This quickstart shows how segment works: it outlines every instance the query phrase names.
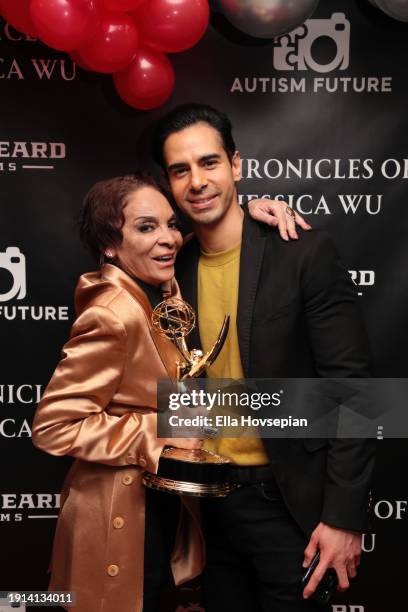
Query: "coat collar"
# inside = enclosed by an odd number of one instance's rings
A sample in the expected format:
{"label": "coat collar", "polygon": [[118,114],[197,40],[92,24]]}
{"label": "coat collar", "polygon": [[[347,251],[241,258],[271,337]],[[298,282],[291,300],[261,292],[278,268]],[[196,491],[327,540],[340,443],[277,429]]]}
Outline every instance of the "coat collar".
{"label": "coat collar", "polygon": [[133,278],[131,277],[119,267],[111,264],[102,264],[100,272],[101,280],[110,282],[127,291],[131,296],[137,300],[142,307],[146,315],[150,318],[152,310],[149,300],[146,294]]}
{"label": "coat collar", "polygon": [[[175,363],[177,356],[175,346],[171,341],[154,330],[151,323],[152,307],[146,294],[132,277],[117,266],[110,264],[105,264],[101,267],[100,276],[102,281],[107,281],[120,287],[129,293],[138,303],[142,308],[146,318],[147,324],[150,334],[169,377],[174,379]],[[171,296],[180,297],[179,288],[174,278],[172,281],[165,283],[161,286],[163,293],[163,298]]]}

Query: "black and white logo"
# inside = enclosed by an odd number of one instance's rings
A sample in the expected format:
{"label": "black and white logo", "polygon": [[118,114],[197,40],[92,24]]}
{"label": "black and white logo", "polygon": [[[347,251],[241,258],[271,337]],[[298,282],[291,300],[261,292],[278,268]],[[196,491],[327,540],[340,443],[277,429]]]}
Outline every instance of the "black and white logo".
{"label": "black and white logo", "polygon": [[25,304],[1,304],[14,300],[23,300],[27,295],[26,257],[17,246],[10,246],[0,253],[0,269],[6,270],[9,274],[9,281],[4,282],[4,276],[0,275],[0,319],[13,320],[15,319],[39,321],[38,320],[60,321],[69,319],[68,306],[55,306],[51,305],[41,306],[36,306]]}
{"label": "black and white logo", "polygon": [[7,248],[4,252],[0,252],[0,267],[8,271],[12,278],[12,286],[4,292],[0,292],[0,302],[5,302],[15,298],[19,300],[26,298],[26,267],[25,256],[20,251],[18,247],[13,246]]}
{"label": "black and white logo", "polygon": [[[349,67],[350,47],[350,23],[343,13],[334,13],[330,19],[309,19],[301,26],[290,33],[279,38],[274,50],[273,64],[275,69],[284,71],[303,70],[311,69],[320,73],[327,73],[337,69],[344,70]],[[329,63],[321,63],[315,59],[313,52],[317,42],[323,38],[329,38],[336,44],[336,55]]]}
{"label": "black and white logo", "polygon": [[329,19],[309,19],[302,25],[291,32],[282,36],[274,43],[272,63],[273,71],[271,75],[259,74],[234,76],[229,93],[238,94],[287,94],[318,93],[322,91],[329,93],[357,94],[366,93],[375,94],[392,93],[392,76],[379,75],[376,69],[375,75],[350,75],[351,43],[351,25],[344,13],[333,13]]}

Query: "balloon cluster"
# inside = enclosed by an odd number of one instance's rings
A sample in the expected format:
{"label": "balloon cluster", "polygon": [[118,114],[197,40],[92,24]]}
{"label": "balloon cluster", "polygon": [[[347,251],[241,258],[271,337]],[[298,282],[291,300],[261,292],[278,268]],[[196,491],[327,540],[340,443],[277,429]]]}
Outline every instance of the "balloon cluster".
{"label": "balloon cluster", "polygon": [[115,87],[121,98],[132,107],[145,110],[157,107],[166,101],[174,89],[175,77],[173,66],[166,54],[183,51],[195,45],[206,31],[209,21],[209,9],[208,0],[0,0],[0,13],[17,30],[39,39],[52,48],[67,52],[78,65],[87,70],[112,74]]}

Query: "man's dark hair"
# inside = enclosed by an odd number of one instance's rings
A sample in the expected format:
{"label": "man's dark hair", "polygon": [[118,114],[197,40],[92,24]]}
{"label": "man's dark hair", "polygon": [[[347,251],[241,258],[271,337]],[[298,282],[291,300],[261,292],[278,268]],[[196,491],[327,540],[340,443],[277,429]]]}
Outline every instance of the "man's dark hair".
{"label": "man's dark hair", "polygon": [[166,167],[163,154],[163,150],[165,142],[170,135],[201,122],[206,123],[212,127],[219,133],[224,148],[230,161],[232,160],[233,155],[236,150],[236,146],[232,134],[232,125],[227,115],[219,111],[208,105],[193,103],[178,106],[163,117],[157,123],[153,135],[153,143],[152,150],[153,158],[166,172]]}
{"label": "man's dark hair", "polygon": [[128,202],[129,196],[136,191],[147,186],[154,188],[166,195],[152,176],[143,172],[136,173],[97,182],[88,192],[83,202],[79,217],[79,231],[81,240],[91,251],[99,263],[103,262],[105,248],[119,246],[123,240],[122,230],[125,220],[123,210]]}

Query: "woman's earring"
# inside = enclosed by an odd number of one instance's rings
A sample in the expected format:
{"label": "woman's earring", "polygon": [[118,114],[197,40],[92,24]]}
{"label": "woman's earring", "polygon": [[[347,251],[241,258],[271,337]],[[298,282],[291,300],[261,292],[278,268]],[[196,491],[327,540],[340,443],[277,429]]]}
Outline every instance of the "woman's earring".
{"label": "woman's earring", "polygon": [[108,250],[105,252],[105,256],[111,259],[115,256],[114,255],[112,251]]}

